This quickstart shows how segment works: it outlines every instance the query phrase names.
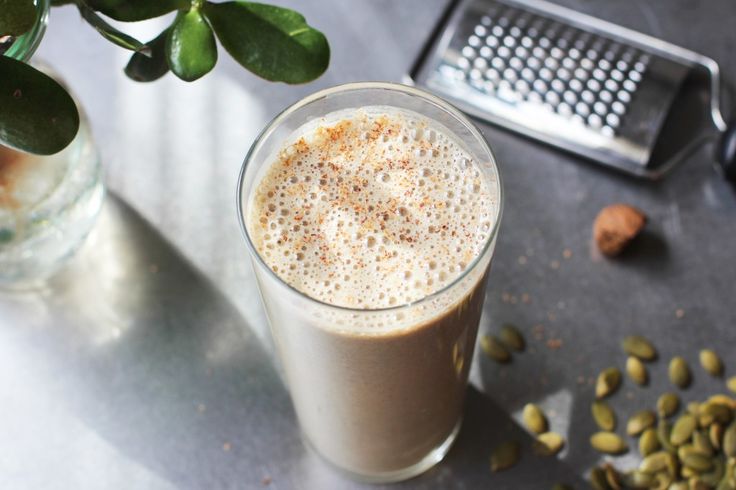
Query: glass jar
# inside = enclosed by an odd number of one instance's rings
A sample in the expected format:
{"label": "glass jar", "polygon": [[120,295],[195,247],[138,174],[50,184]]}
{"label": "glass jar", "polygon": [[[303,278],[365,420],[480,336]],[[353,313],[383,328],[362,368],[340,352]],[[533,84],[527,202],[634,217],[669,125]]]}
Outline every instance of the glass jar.
{"label": "glass jar", "polygon": [[[28,288],[38,284],[58,270],[82,243],[92,227],[100,210],[104,194],[99,156],[94,145],[88,122],[82,110],[78,107],[80,114],[80,126],[77,136],[65,149],[53,155],[47,156],[32,155],[0,146],[0,288]],[[30,31],[15,40],[5,55],[23,61],[28,61],[39,44],[44,32],[48,16],[49,0],[36,0],[38,14],[36,23]],[[35,67],[53,77],[58,78],[47,66],[34,63]]]}

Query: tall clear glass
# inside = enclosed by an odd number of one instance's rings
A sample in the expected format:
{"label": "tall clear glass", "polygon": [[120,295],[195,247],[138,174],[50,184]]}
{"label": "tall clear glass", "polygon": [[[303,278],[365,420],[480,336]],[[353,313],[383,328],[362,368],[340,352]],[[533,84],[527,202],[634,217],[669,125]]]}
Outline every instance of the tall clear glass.
{"label": "tall clear glass", "polygon": [[[353,83],[321,91],[296,103],[275,118],[255,141],[243,164],[237,191],[238,213],[273,336],[304,438],[327,461],[356,479],[374,482],[396,481],[416,476],[443,459],[459,431],[466,385],[483,304],[485,285],[500,223],[502,195],[501,184],[494,156],[481,134],[463,114],[439,98],[414,88],[388,83]],[[418,113],[442,125],[457,138],[478,163],[489,188],[498,198],[492,230],[481,252],[453,283],[415,302],[382,309],[351,309],[321,302],[299,292],[274,273],[256,251],[247,223],[247,210],[264,170],[289,136],[303,124],[332,112],[369,105],[386,106]]]}

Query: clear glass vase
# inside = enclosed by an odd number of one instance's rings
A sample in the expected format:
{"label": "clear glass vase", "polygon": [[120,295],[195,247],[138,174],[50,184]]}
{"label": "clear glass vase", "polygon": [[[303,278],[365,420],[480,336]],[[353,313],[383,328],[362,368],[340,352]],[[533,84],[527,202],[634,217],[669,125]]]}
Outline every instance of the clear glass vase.
{"label": "clear glass vase", "polygon": [[[99,156],[94,145],[87,119],[80,108],[80,127],[76,138],[64,149],[56,154],[48,156],[31,155],[0,146],[0,288],[29,288],[41,283],[59,269],[83,242],[93,225],[100,210],[104,194]],[[38,14],[36,23],[32,30],[15,40],[5,55],[27,62],[42,39],[48,16],[49,0],[36,0]],[[53,77],[58,78],[46,65],[34,64],[38,68]]]}

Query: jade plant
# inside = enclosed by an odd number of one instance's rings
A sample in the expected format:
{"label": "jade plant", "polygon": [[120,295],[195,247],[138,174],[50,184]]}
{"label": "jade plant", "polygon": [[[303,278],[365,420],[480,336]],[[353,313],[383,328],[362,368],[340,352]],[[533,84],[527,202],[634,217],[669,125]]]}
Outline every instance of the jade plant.
{"label": "jade plant", "polygon": [[[326,70],[331,54],[325,35],[308,25],[302,15],[292,10],[271,5],[238,0],[217,3],[203,0],[52,0],[52,6],[75,5],[84,20],[107,40],[133,53],[124,71],[129,78],[141,82],[150,82],[160,78],[170,71],[183,81],[195,81],[213,69],[218,59],[218,42],[242,67],[267,80],[295,84],[308,82],[317,78]],[[3,55],[3,47],[30,30],[36,22],[38,13],[33,0],[0,0],[0,144],[23,151],[39,154],[53,154],[68,146],[78,131],[79,117],[75,103],[63,87],[51,78],[30,65]],[[136,22],[161,16],[176,11],[171,24],[152,40],[144,43],[113,27],[106,18],[124,22]]]}

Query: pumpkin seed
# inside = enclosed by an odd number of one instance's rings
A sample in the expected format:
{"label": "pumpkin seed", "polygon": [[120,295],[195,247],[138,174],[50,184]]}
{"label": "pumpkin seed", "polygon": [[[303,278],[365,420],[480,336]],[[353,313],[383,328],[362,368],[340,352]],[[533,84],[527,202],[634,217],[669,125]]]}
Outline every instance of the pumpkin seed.
{"label": "pumpkin seed", "polygon": [[665,393],[660,396],[657,402],[657,410],[658,414],[662,417],[669,417],[678,411],[680,404],[680,399],[676,394],[669,392],[670,393]]}
{"label": "pumpkin seed", "polygon": [[727,383],[727,388],[732,392],[736,393],[736,376],[732,376],[727,380],[726,385]]}
{"label": "pumpkin seed", "polygon": [[668,460],[673,457],[670,453],[663,451],[659,451],[644,457],[639,466],[639,471],[646,473],[653,474],[665,470],[668,466]]}
{"label": "pumpkin seed", "polygon": [[678,419],[673,427],[670,439],[671,444],[675,446],[680,446],[689,440],[696,427],[697,422],[694,416],[690,414],[685,414]]}
{"label": "pumpkin seed", "polygon": [[612,490],[610,486],[607,481],[605,473],[603,469],[596,467],[591,470],[590,476],[590,480],[591,484],[595,490]]}
{"label": "pumpkin seed", "polygon": [[700,408],[700,403],[695,401],[693,401],[688,403],[686,407],[686,411],[691,414],[696,416],[699,414]]}
{"label": "pumpkin seed", "polygon": [[594,419],[599,428],[605,431],[614,431],[616,424],[616,420],[615,413],[605,401],[598,400],[593,402],[591,406],[591,411]]}
{"label": "pumpkin seed", "polygon": [[699,478],[695,477],[689,480],[689,489],[694,490],[711,490],[710,486],[701,481]]}
{"label": "pumpkin seed", "polygon": [[676,451],[676,448],[671,444],[670,439],[672,428],[672,424],[665,420],[661,418],[657,426],[657,433],[658,439],[661,445],[664,450],[671,453]]}
{"label": "pumpkin seed", "polygon": [[713,456],[714,452],[714,448],[710,441],[709,436],[705,429],[701,431],[695,431],[692,438],[693,440],[693,447],[699,452],[708,456]]}
{"label": "pumpkin seed", "polygon": [[654,475],[646,473],[636,470],[624,474],[622,479],[624,484],[627,488],[642,489],[647,489],[651,487],[654,483]]}
{"label": "pumpkin seed", "polygon": [[670,361],[669,368],[669,377],[672,383],[676,386],[683,389],[689,386],[691,382],[691,376],[690,369],[686,361],[682,357],[676,356]]}
{"label": "pumpkin seed", "polygon": [[616,470],[614,466],[610,464],[606,464],[604,467],[604,471],[606,478],[606,480],[610,487],[615,490],[623,490],[622,482],[620,473]]}
{"label": "pumpkin seed", "polygon": [[657,355],[656,351],[652,344],[644,337],[635,335],[625,337],[622,343],[622,346],[624,350],[628,355],[636,357],[644,361],[651,361],[656,359]]}
{"label": "pumpkin seed", "polygon": [[517,464],[520,458],[520,444],[516,441],[507,441],[498,445],[493,451],[490,458],[490,468],[492,472],[497,472],[505,470]]}
{"label": "pumpkin seed", "polygon": [[596,398],[599,399],[605,398],[613,393],[619,388],[621,381],[621,374],[620,370],[614,367],[610,367],[603,370],[598,376],[595,389]]}
{"label": "pumpkin seed", "polygon": [[504,324],[499,332],[500,341],[509,349],[519,352],[523,351],[525,348],[525,340],[518,328],[510,324]]}
{"label": "pumpkin seed", "polygon": [[625,441],[618,435],[612,432],[601,431],[592,435],[590,439],[591,446],[598,451],[607,454],[615,455],[624,453],[628,451],[628,447]]}
{"label": "pumpkin seed", "polygon": [[655,427],[652,427],[645,430],[641,435],[639,439],[639,448],[641,456],[647,456],[661,449],[661,444]]}
{"label": "pumpkin seed", "polygon": [[569,486],[570,485],[559,483],[557,483],[553,485],[552,490],[573,490],[573,487]]}
{"label": "pumpkin seed", "polygon": [[706,401],[713,403],[723,405],[733,410],[736,410],[736,400],[727,395],[723,394],[717,394],[712,396]]}
{"label": "pumpkin seed", "polygon": [[725,430],[724,426],[716,423],[712,425],[708,428],[709,435],[709,440],[713,448],[720,450],[722,446],[722,443]]}
{"label": "pumpkin seed", "polygon": [[736,422],[730,425],[725,431],[723,436],[722,447],[723,451],[727,457],[732,458],[736,458]]}
{"label": "pumpkin seed", "polygon": [[657,436],[656,430],[653,428],[647,428],[642,434],[639,440],[639,450],[640,454],[644,457],[649,455],[660,449],[661,446]]}
{"label": "pumpkin seed", "polygon": [[724,461],[720,458],[714,458],[712,461],[713,465],[713,469],[707,473],[701,475],[700,477],[703,482],[711,486],[712,488],[717,486],[719,482],[723,477],[725,470],[725,465]]}
{"label": "pumpkin seed", "polygon": [[496,362],[504,364],[511,361],[511,356],[507,349],[504,347],[496,337],[488,335],[481,336],[480,342],[482,350],[491,358]]}
{"label": "pumpkin seed", "polygon": [[541,434],[548,431],[548,422],[542,410],[536,404],[529,403],[523,408],[522,417],[524,423],[528,430],[536,434]]}
{"label": "pumpkin seed", "polygon": [[654,412],[650,410],[643,410],[638,412],[630,417],[627,423],[626,431],[629,436],[637,436],[650,427],[654,426],[656,419]]}
{"label": "pumpkin seed", "polygon": [[692,451],[685,454],[683,458],[681,458],[683,464],[687,467],[699,473],[707,472],[713,468],[713,463],[711,458],[696,451]]}
{"label": "pumpkin seed", "polygon": [[651,489],[656,490],[667,490],[672,482],[674,477],[666,473],[660,473],[655,475],[655,482]]}
{"label": "pumpkin seed", "polygon": [[699,354],[699,358],[701,365],[706,372],[713,376],[721,376],[723,372],[723,363],[721,359],[713,350],[707,349],[702,349]]}
{"label": "pumpkin seed", "polygon": [[636,357],[631,356],[627,358],[626,365],[626,371],[629,377],[640,386],[646,385],[648,381],[648,374],[647,370],[645,366],[640,359]]}
{"label": "pumpkin seed", "polygon": [[550,456],[558,454],[564,446],[565,442],[562,436],[554,432],[545,432],[537,437],[534,447],[536,453],[545,456]]}
{"label": "pumpkin seed", "polygon": [[679,482],[675,482],[670,485],[667,490],[689,490],[689,486],[687,482],[681,481]]}
{"label": "pumpkin seed", "polygon": [[728,406],[708,401],[700,406],[699,411],[699,421],[702,427],[706,427],[715,422],[726,424],[730,422],[732,418],[732,411]]}

